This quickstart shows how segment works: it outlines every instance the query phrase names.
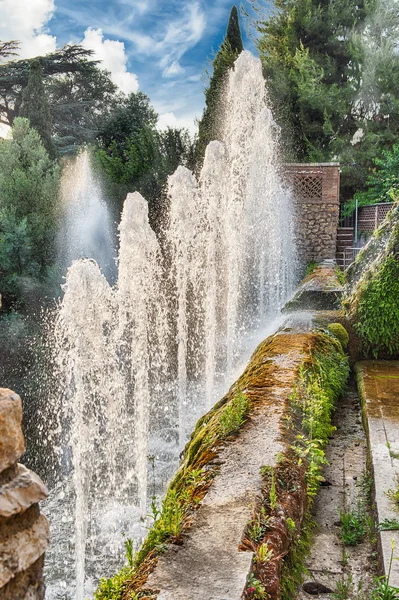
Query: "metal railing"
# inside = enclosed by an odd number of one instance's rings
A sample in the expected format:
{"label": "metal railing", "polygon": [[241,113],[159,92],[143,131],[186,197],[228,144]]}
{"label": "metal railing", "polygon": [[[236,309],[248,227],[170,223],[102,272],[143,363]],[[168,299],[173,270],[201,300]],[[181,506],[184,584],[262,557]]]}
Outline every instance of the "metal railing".
{"label": "metal railing", "polygon": [[343,265],[344,269],[345,269],[351,265],[355,260],[357,256],[362,249],[363,248],[355,247],[346,247],[345,249],[344,247]]}

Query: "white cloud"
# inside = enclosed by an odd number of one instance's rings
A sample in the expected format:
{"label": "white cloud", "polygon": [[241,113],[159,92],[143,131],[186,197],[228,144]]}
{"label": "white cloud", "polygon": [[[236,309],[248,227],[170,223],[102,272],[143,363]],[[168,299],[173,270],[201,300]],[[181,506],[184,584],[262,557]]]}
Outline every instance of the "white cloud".
{"label": "white cloud", "polygon": [[123,42],[105,39],[101,29],[93,29],[89,27],[85,32],[82,44],[86,48],[94,51],[94,58],[102,61],[99,66],[110,71],[113,82],[125,93],[137,92],[139,88],[137,76],[127,70],[127,56],[125,52],[125,47]]}
{"label": "white cloud", "polygon": [[193,136],[197,131],[198,127],[196,123],[196,115],[187,115],[182,117],[178,117],[172,112],[168,112],[160,115],[158,120],[157,127],[159,130],[163,130],[168,127],[179,128],[187,128]]}
{"label": "white cloud", "polygon": [[178,60],[174,60],[172,63],[163,70],[163,77],[169,78],[170,77],[174,77],[184,73],[184,69],[181,66]]}
{"label": "white cloud", "polygon": [[18,40],[21,44],[19,55],[24,58],[29,58],[51,52],[56,49],[56,38],[48,34],[45,27],[46,23],[50,20],[54,10],[54,0],[0,0],[0,40],[6,41],[13,40]]}

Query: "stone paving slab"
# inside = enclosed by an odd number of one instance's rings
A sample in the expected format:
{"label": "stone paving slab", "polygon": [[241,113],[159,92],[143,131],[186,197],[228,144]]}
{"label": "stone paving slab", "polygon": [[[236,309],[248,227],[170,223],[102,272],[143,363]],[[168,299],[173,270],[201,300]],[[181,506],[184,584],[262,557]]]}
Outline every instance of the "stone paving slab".
{"label": "stone paving slab", "polygon": [[[387,495],[388,490],[397,488],[396,478],[399,474],[399,455],[395,455],[399,448],[399,361],[362,361],[355,365],[359,390],[362,400],[374,478],[376,510],[379,524],[386,519],[394,519],[399,520],[399,512]],[[394,557],[399,557],[399,531],[385,531],[380,533],[381,555],[385,574],[388,573],[392,550],[392,544],[395,544]],[[391,585],[399,587],[399,560],[393,560],[390,581]]]}

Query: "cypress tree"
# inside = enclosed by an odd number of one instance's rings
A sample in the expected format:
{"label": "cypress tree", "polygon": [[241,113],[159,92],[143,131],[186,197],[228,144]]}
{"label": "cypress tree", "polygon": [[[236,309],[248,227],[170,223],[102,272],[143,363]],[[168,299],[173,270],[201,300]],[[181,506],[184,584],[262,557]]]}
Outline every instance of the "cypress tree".
{"label": "cypress tree", "polygon": [[38,132],[49,155],[52,159],[56,157],[56,150],[52,138],[52,119],[50,109],[43,82],[42,66],[38,60],[34,60],[30,66],[28,82],[22,93],[22,100],[20,112],[21,117],[29,119],[30,125]]}
{"label": "cypress tree", "polygon": [[208,86],[205,91],[205,107],[202,118],[199,123],[199,131],[196,152],[196,159],[197,167],[200,167],[204,157],[206,147],[210,141],[218,139],[220,135],[219,127],[220,99],[223,85],[227,74],[229,70],[233,65],[238,56],[243,50],[243,45],[240,27],[237,7],[234,5],[231,10],[225,37],[212,63],[213,72]]}
{"label": "cypress tree", "polygon": [[243,45],[240,27],[237,7],[234,4],[230,13],[227,30],[224,42],[224,44],[229,43],[231,49],[238,54],[244,50]]}

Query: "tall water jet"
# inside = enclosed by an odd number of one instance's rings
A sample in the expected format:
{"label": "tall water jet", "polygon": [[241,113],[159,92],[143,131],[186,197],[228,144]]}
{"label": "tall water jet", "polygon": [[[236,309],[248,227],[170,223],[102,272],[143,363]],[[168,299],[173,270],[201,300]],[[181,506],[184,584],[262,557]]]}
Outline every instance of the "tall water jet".
{"label": "tall water jet", "polygon": [[88,526],[88,515],[92,509],[91,500],[102,492],[104,464],[107,460],[104,445],[104,423],[109,403],[116,401],[115,378],[115,370],[109,345],[109,340],[104,335],[104,329],[110,326],[113,310],[113,298],[112,291],[96,264],[89,260],[82,260],[74,263],[68,272],[65,286],[65,295],[59,315],[56,330],[59,370],[64,376],[63,382],[65,395],[61,408],[62,412],[61,421],[65,431],[64,444],[72,449],[73,480],[75,495],[75,543],[76,599],[83,600],[84,594],[85,561]]}
{"label": "tall water jet", "polygon": [[[164,314],[165,307],[162,296],[161,280],[162,274],[160,248],[155,234],[149,225],[147,202],[138,192],[127,196],[124,206],[120,227],[120,247],[117,290],[118,312],[118,327],[116,335],[125,367],[125,391],[133,396],[135,469],[141,517],[146,516],[147,496],[147,464],[150,402],[156,400],[156,394],[150,392],[150,386],[157,390],[154,375],[150,377],[152,369],[156,370],[158,383],[163,368],[162,364],[166,343],[166,318]],[[123,411],[129,411],[129,407],[125,405],[119,412],[117,421],[123,425]]]}
{"label": "tall water jet", "polygon": [[192,279],[191,267],[193,263],[193,237],[194,233],[192,225],[196,218],[195,209],[196,181],[194,175],[184,167],[178,167],[177,171],[168,179],[168,188],[170,203],[170,216],[169,227],[167,231],[167,239],[172,255],[172,273],[176,290],[177,314],[176,325],[177,347],[177,364],[179,432],[179,446],[183,449],[185,438],[185,423],[184,414],[187,397],[187,356],[189,311],[187,302],[188,298],[189,285]]}
{"label": "tall water jet", "polygon": [[[98,542],[102,529],[112,527],[117,557],[122,547],[122,532],[134,530],[146,512],[148,480],[147,470],[149,450],[166,463],[168,476],[184,446],[189,422],[202,414],[230,387],[238,364],[252,352],[251,337],[273,320],[295,283],[295,247],[289,189],[284,188],[279,172],[278,131],[268,108],[261,62],[243,51],[230,72],[225,86],[221,140],[209,143],[199,179],[182,166],[168,180],[169,211],[161,245],[149,224],[147,202],[137,193],[127,196],[121,222],[118,279],[113,289],[108,285],[95,263],[86,260],[75,262],[69,271],[57,326],[59,362],[65,384],[60,404],[64,406],[63,427],[71,433],[64,438],[65,456],[71,456],[76,498],[76,571],[77,587],[76,598],[81,599],[84,580],[97,576],[99,565],[106,574],[111,569],[109,557]],[[161,491],[161,475],[154,486]],[[71,479],[66,463],[66,479]]]}
{"label": "tall water jet", "polygon": [[99,179],[95,174],[92,166],[89,150],[85,149],[72,159],[64,166],[61,184],[61,204],[62,210],[61,223],[57,241],[59,261],[65,269],[75,260],[82,258],[92,258],[98,263],[106,276],[112,278],[115,272],[114,255],[114,242],[112,234],[112,224]]}

